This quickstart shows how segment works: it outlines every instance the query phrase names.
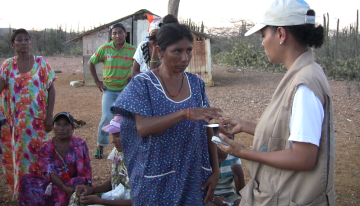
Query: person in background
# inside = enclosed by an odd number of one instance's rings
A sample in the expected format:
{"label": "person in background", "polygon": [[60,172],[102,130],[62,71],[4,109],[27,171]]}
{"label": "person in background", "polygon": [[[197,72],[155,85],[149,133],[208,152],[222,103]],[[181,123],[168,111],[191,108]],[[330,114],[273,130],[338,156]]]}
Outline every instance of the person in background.
{"label": "person in background", "polygon": [[[109,141],[109,134],[101,129],[109,123],[113,116],[113,115],[110,111],[110,107],[127,84],[131,78],[131,70],[136,47],[129,44],[125,41],[127,35],[125,27],[121,23],[116,23],[110,27],[111,38],[111,42],[100,46],[96,52],[90,59],[88,63],[91,73],[97,86],[102,93],[103,91],[102,102],[102,116],[98,130],[97,149],[94,155],[97,159],[103,158],[103,147],[108,145]],[[103,62],[103,81],[100,81],[96,72],[95,65],[100,62]]]}
{"label": "person in background", "polygon": [[37,175],[27,174],[23,175],[20,181],[20,187],[19,206],[25,206],[29,205],[36,206],[41,206],[45,205],[50,206],[67,206],[69,202],[69,199],[74,192],[77,185],[87,184],[87,185],[91,186],[92,175],[91,166],[88,148],[86,142],[81,138],[73,135],[74,129],[74,118],[68,112],[61,112],[56,114],[53,120],[55,137],[45,142],[41,147],[39,151],[37,161],[38,165],[41,169],[41,174]]}
{"label": "person in background", "polygon": [[322,26],[315,26],[315,13],[304,0],[272,0],[270,5],[262,15],[262,20],[245,34],[246,36],[259,31],[263,38],[262,44],[271,63],[283,63],[288,70],[277,87],[268,106],[262,115],[260,120],[257,124],[243,119],[229,119],[221,123],[221,132],[233,134],[243,132],[254,135],[253,147],[249,150],[242,144],[228,138],[223,134],[218,135],[231,146],[218,146],[233,156],[248,160],[246,164],[251,177],[247,185],[240,192],[242,196],[240,205],[248,206],[271,205],[335,205],[334,171],[335,153],[334,149],[335,145],[333,104],[331,88],[322,67],[315,62],[311,47],[319,48],[323,44],[324,34]]}
{"label": "person in background", "polygon": [[213,133],[212,129],[203,126],[212,118],[221,119],[221,109],[210,107],[205,91],[205,84],[201,78],[185,71],[192,57],[193,36],[189,28],[185,25],[172,23],[161,27],[156,38],[156,49],[163,62],[157,69],[136,75],[120,95],[111,108],[113,114],[121,114],[122,118],[120,129],[121,138],[125,159],[129,174],[133,205],[205,205],[213,195],[219,176],[219,167],[217,159],[216,145],[211,140]]}
{"label": "person in background", "polygon": [[2,95],[2,105],[1,109],[4,115],[7,119],[6,125],[1,130],[1,138],[0,140],[3,154],[2,163],[4,174],[12,194],[12,200],[18,200],[19,182],[23,174],[37,174],[41,171],[36,165],[37,154],[41,145],[48,139],[48,134],[52,129],[52,122],[55,99],[55,89],[54,82],[56,78],[53,70],[44,57],[30,54],[31,42],[31,38],[28,32],[24,29],[17,29],[12,34],[10,40],[11,44],[17,55],[5,60],[0,69],[1,74],[0,83],[0,92]]}
{"label": "person in background", "polygon": [[[245,185],[244,175],[240,158],[231,155],[223,151],[218,147],[217,152],[220,171],[220,177],[213,196],[211,202],[207,205],[212,206],[220,206],[239,205],[241,198],[239,192]],[[213,127],[214,136],[219,136],[219,127]],[[234,139],[234,135],[227,135],[230,139]]]}
{"label": "person in background", "polygon": [[[94,204],[98,205],[119,206],[131,206],[129,182],[129,178],[126,166],[125,165],[120,138],[120,131],[121,117],[117,115],[111,120],[110,124],[102,128],[104,130],[109,133],[113,135],[113,142],[115,146],[114,151],[114,155],[110,154],[109,158],[113,160],[110,180],[107,181],[100,185],[94,187],[90,187],[86,185],[78,185],[75,192],[70,200],[70,206],[84,205]],[[100,193],[102,195],[96,195]]]}
{"label": "person in background", "polygon": [[167,24],[170,23],[179,23],[177,19],[173,15],[169,14],[162,18],[164,19],[158,18],[153,19],[149,26],[149,33],[148,40],[146,41],[141,42],[138,46],[134,55],[134,59],[132,71],[132,77],[142,72],[144,72],[155,69],[156,68],[160,65],[160,60],[156,51],[156,35],[158,31],[162,26]]}

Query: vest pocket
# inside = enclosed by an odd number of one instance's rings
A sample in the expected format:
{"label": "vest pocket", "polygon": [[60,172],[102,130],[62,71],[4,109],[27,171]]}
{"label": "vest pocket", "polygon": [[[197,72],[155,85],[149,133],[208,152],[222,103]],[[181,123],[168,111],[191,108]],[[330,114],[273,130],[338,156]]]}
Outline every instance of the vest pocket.
{"label": "vest pocket", "polygon": [[319,196],[312,202],[309,204],[303,205],[305,204],[299,204],[292,201],[290,201],[290,205],[288,206],[331,206],[336,205],[335,196],[335,192],[334,185],[330,190],[330,191],[325,194],[326,193],[323,193]]}
{"label": "vest pocket", "polygon": [[269,205],[277,205],[278,203],[277,201],[278,197],[277,193],[269,193],[260,191],[259,188],[258,184],[255,180],[251,179],[250,180],[249,182],[240,192],[242,196],[241,205],[247,206],[248,205],[266,206]]}

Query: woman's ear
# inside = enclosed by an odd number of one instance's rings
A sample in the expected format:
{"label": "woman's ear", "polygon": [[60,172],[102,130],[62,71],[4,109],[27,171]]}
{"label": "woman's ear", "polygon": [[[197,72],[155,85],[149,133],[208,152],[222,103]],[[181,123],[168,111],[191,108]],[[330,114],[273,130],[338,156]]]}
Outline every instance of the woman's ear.
{"label": "woman's ear", "polygon": [[277,35],[279,39],[279,43],[282,45],[283,43],[284,45],[287,38],[287,32],[285,28],[283,27],[278,27],[277,30]]}

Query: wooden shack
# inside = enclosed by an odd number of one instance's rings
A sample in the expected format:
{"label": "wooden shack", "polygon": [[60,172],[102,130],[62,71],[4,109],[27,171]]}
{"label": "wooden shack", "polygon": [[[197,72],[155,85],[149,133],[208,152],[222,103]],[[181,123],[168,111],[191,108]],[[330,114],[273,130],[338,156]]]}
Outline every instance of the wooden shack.
{"label": "wooden shack", "polygon": [[[148,35],[148,30],[149,22],[147,19],[146,13],[156,15],[146,9],[142,9],[132,14],[95,28],[84,33],[73,39],[67,41],[67,42],[74,41],[82,41],[83,49],[83,64],[85,85],[95,85],[93,78],[91,74],[87,63],[91,57],[101,45],[110,41],[110,36],[109,27],[116,23],[122,23],[125,27],[127,31],[127,35],[126,42],[127,42],[137,47]],[[207,85],[212,86],[214,85],[211,72],[211,56],[210,37],[200,32],[193,31],[194,42],[193,45],[193,56],[187,71],[199,75]],[[100,80],[102,79],[102,63],[100,63],[95,66]]]}

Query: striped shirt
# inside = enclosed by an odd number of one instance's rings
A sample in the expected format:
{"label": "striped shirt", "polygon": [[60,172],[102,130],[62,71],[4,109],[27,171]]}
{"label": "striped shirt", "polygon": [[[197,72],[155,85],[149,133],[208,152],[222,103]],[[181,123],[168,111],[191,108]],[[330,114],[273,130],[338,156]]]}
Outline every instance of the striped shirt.
{"label": "striped shirt", "polygon": [[220,177],[217,185],[215,191],[215,195],[219,195],[227,193],[235,193],[234,183],[234,179],[235,175],[231,169],[231,165],[233,164],[237,164],[241,165],[241,161],[240,158],[232,156],[233,155],[228,154],[227,158],[220,164]]}
{"label": "striped shirt", "polygon": [[126,85],[128,80],[131,76],[131,70],[133,62],[133,56],[137,48],[125,42],[121,49],[117,50],[113,41],[109,42],[111,43],[106,43],[99,47],[95,54],[89,59],[94,65],[100,62],[103,62],[103,83],[109,90],[114,91],[120,91],[124,89]]}

